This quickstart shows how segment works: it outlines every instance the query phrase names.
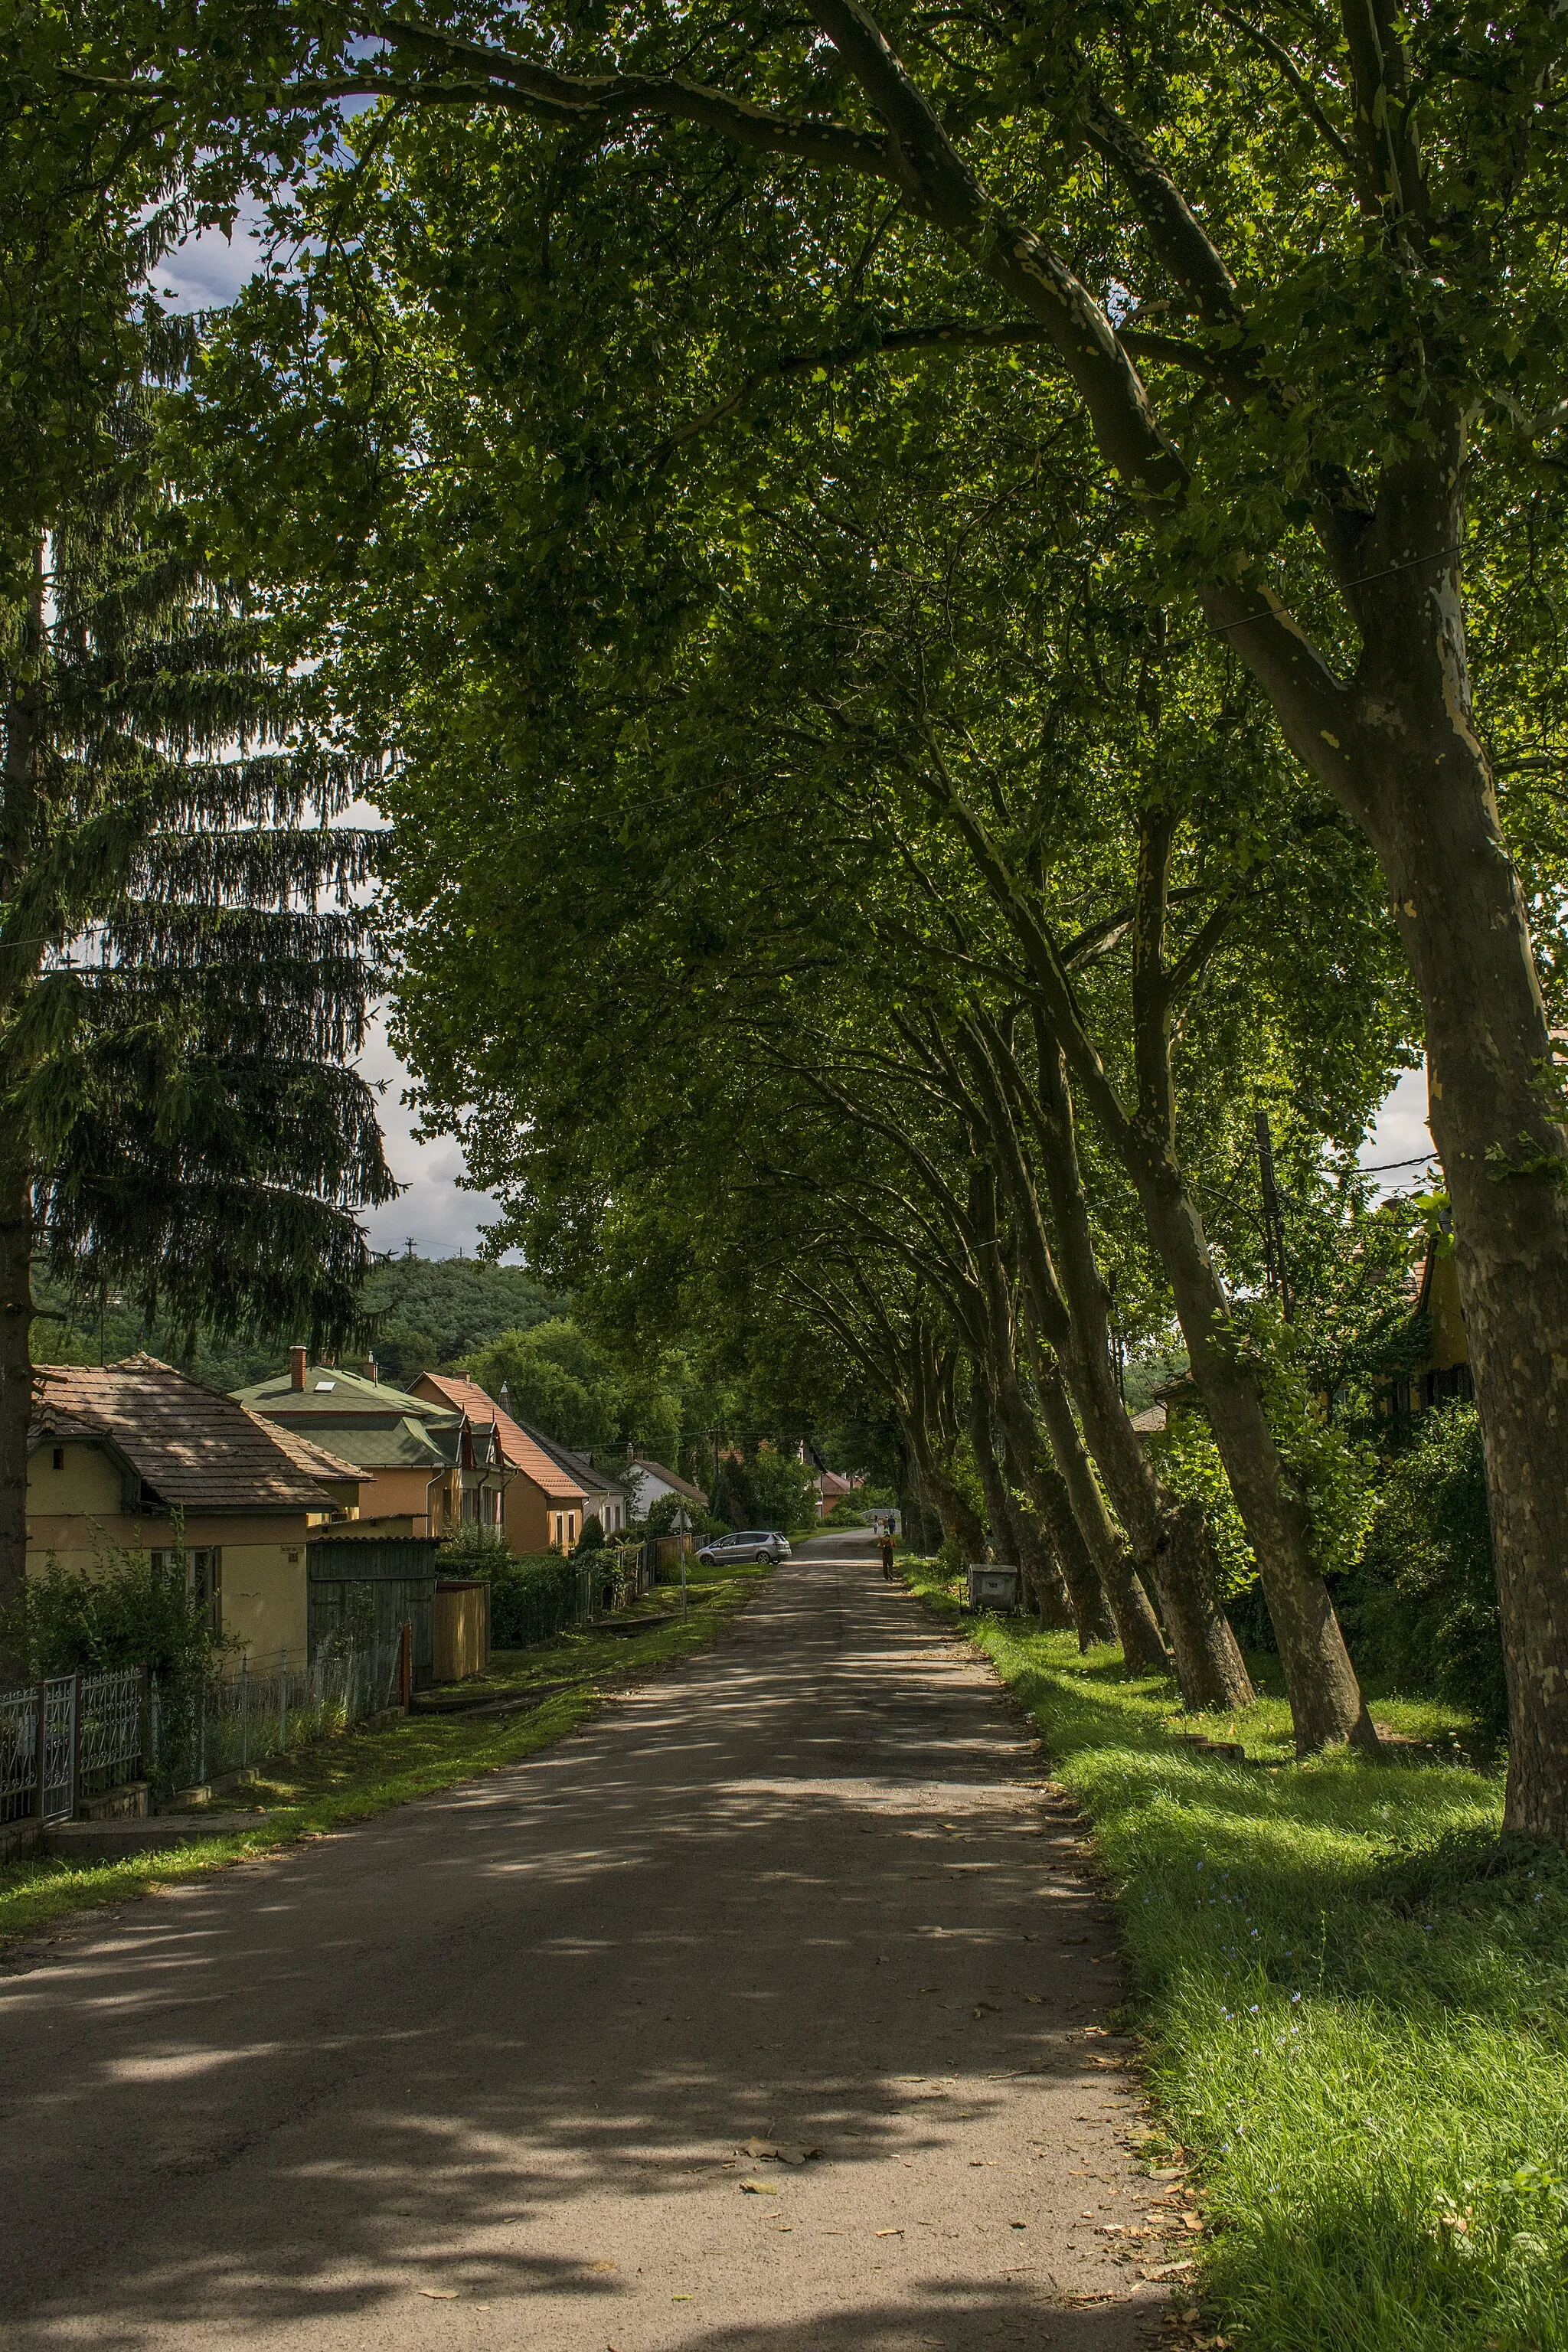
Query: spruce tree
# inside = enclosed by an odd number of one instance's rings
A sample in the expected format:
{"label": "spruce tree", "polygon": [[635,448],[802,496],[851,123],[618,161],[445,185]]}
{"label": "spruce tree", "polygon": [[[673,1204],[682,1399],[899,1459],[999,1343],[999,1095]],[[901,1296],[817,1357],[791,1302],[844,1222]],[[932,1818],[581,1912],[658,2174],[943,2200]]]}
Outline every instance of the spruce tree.
{"label": "spruce tree", "polygon": [[112,1284],[153,1314],[233,1332],[285,1330],[319,1349],[352,1333],[368,1250],[355,1211],[393,1196],[372,1089],[353,1069],[377,973],[363,896],[376,835],[338,824],[363,780],[363,762],[311,728],[309,665],[280,663],[245,587],[205,564],[187,515],[157,472],[153,414],[157,374],[180,366],[180,327],[166,321],[148,329],[148,365],[109,411],[92,477],[36,544],[31,596],[0,644],[5,734],[0,824],[0,1606],[23,1576],[33,1263],[82,1289]]}

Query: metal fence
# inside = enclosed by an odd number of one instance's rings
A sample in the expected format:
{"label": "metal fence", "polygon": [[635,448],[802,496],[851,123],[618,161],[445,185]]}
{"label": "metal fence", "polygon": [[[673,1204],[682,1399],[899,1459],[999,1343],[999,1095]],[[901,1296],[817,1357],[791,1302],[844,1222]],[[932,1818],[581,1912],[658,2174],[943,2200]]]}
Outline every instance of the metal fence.
{"label": "metal fence", "polygon": [[96,1675],[74,1675],[52,1677],[0,1694],[0,1823],[30,1817],[50,1822],[72,1816],[82,1798],[140,1775],[144,1740],[144,1676],[132,1667]]}
{"label": "metal fence", "polygon": [[358,1644],[321,1643],[310,1656],[280,1651],[272,1665],[243,1660],[238,1675],[186,1684],[151,1677],[150,1753],[146,1776],[159,1795],[203,1784],[335,1733],[400,1702],[401,1643],[395,1639]]}
{"label": "metal fence", "polygon": [[163,1678],[132,1666],[96,1675],[71,1675],[0,1692],[0,1823],[29,1818],[48,1822],[70,1818],[83,1800],[128,1782],[145,1779],[160,1797],[193,1788],[343,1729],[400,1702],[403,1661],[400,1640],[321,1644],[312,1657],[279,1652],[275,1664],[253,1668],[247,1657],[236,1675]]}

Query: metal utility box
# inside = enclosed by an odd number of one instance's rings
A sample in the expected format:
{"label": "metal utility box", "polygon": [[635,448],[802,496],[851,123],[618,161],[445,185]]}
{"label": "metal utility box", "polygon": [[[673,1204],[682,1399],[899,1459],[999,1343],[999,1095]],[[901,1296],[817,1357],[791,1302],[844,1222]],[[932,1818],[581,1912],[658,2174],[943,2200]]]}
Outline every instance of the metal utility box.
{"label": "metal utility box", "polygon": [[1016,1612],[1019,1603],[1021,1577],[1017,1566],[994,1563],[971,1564],[967,1568],[968,1602],[971,1609],[988,1609],[1006,1613]]}

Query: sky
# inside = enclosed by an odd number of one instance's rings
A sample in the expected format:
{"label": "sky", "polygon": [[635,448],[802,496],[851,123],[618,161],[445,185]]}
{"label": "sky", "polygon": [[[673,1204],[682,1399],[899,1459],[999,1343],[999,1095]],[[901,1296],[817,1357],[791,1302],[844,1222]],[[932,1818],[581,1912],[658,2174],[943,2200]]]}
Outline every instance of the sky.
{"label": "sky", "polygon": [[[412,1115],[399,1098],[408,1078],[387,1039],[384,1023],[378,1014],[359,1068],[372,1082],[385,1082],[381,1112],[389,1164],[405,1190],[395,1202],[368,1213],[365,1221],[373,1248],[402,1250],[411,1239],[417,1254],[429,1258],[473,1253],[484,1225],[493,1221],[498,1207],[488,1196],[459,1188],[464,1163],[460,1147],[448,1138],[423,1143],[414,1139]],[[256,248],[242,222],[232,242],[213,230],[191,240],[161,265],[157,281],[179,310],[215,306],[233,299],[255,265]],[[1383,1105],[1360,1154],[1363,1165],[1381,1171],[1378,1187],[1384,1192],[1413,1188],[1423,1173],[1421,1166],[1405,1164],[1430,1152],[1425,1071],[1405,1073]]]}

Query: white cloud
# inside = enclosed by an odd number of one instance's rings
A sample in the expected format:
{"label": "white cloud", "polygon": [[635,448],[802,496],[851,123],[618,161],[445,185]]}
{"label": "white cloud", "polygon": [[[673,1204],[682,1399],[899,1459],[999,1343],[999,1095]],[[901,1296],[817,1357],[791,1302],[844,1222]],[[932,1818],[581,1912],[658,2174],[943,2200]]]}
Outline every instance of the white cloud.
{"label": "white cloud", "polygon": [[[394,1202],[364,1213],[363,1221],[374,1249],[402,1251],[411,1238],[417,1255],[432,1258],[475,1253],[482,1227],[496,1221],[497,1204],[486,1194],[459,1189],[465,1163],[459,1143],[447,1137],[423,1143],[414,1136],[415,1115],[400,1099],[409,1077],[388,1042],[384,1020],[378,1013],[357,1068],[371,1083],[386,1082],[380,1112],[389,1166],[406,1189]],[[507,1253],[507,1262],[520,1262],[517,1253]]]}
{"label": "white cloud", "polygon": [[1425,1067],[1404,1073],[1384,1101],[1358,1156],[1362,1167],[1379,1171],[1378,1188],[1383,1194],[1415,1190],[1429,1181],[1441,1183],[1441,1171],[1434,1156],[1421,1165],[1421,1156],[1432,1154],[1432,1139],[1427,1124],[1427,1078]]}

